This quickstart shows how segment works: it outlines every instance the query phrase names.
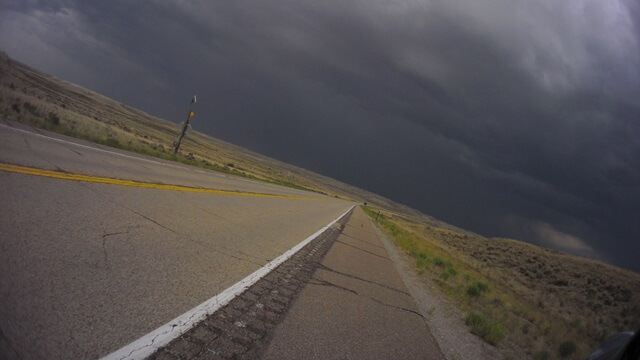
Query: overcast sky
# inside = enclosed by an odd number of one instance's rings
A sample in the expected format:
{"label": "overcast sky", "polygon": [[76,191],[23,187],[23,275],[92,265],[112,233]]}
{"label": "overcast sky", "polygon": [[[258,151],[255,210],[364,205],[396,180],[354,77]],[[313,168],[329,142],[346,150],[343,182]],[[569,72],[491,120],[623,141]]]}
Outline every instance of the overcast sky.
{"label": "overcast sky", "polygon": [[150,1],[4,1],[0,8],[0,47],[17,60],[177,123],[183,120],[192,93],[199,95],[192,127],[211,135],[389,197],[448,222],[488,236],[510,237],[640,270],[640,4],[635,0],[484,0],[392,0]]}

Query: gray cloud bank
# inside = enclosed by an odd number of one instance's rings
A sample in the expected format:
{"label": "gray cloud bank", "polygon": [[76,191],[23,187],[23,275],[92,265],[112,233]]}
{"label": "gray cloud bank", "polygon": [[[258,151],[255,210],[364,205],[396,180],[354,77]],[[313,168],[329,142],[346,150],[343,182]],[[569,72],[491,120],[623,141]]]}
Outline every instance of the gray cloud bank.
{"label": "gray cloud bank", "polygon": [[16,1],[4,4],[0,14],[0,46],[16,59],[173,121],[180,122],[193,92],[200,98],[193,126],[198,130],[373,191],[455,224],[489,236],[513,237],[576,254],[597,258],[640,271],[640,6],[634,1],[541,0],[537,1],[498,0],[473,2],[459,0],[405,1],[242,1],[167,2]]}

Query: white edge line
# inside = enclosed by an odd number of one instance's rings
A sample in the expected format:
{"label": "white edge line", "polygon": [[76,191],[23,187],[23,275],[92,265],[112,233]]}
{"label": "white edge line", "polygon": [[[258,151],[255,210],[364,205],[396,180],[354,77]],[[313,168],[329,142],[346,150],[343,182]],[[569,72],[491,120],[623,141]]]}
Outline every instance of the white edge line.
{"label": "white edge line", "polygon": [[126,360],[143,359],[151,355],[158,349],[164,346],[190,329],[196,324],[225,305],[279,265],[288,259],[327,229],[333,225],[355,207],[355,204],[343,214],[286,252],[222,292],[197,306],[135,341],[105,356],[100,360]]}

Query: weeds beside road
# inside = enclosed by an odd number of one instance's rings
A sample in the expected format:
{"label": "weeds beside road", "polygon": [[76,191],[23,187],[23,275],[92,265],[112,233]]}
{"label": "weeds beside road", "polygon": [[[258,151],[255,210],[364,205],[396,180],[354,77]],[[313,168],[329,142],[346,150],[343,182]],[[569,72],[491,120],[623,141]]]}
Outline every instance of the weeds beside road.
{"label": "weeds beside road", "polygon": [[134,129],[132,125],[127,126],[118,123],[112,126],[67,110],[68,106],[57,106],[17,92],[3,93],[6,89],[0,92],[0,116],[53,132],[107,146],[202,168],[264,182],[318,193],[322,192],[291,181],[275,177],[257,176],[250,172],[237,169],[233,162],[221,160],[220,164],[208,158],[205,153],[194,155],[193,147],[185,146],[188,152],[180,152],[175,155],[169,145],[172,134],[164,129],[163,136],[144,135],[144,128]]}
{"label": "weeds beside road", "polygon": [[[496,347],[508,358],[552,359],[557,358],[585,358],[609,336],[621,331],[633,329],[640,323],[640,275],[597,262],[554,252],[518,241],[503,239],[490,239],[388,213],[383,210],[377,220],[377,225],[393,238],[396,244],[414,260],[416,272],[425,280],[436,284],[449,301],[467,313],[465,321],[470,331]],[[378,211],[364,206],[365,212],[375,219]]]}

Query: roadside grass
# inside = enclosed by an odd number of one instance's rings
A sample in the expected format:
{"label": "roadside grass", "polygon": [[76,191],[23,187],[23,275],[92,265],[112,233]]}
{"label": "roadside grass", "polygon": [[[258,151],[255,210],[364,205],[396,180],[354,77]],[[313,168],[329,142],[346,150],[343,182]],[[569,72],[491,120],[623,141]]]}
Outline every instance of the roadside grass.
{"label": "roadside grass", "polygon": [[0,116],[57,133],[111,147],[184,164],[276,185],[284,186],[300,190],[324,194],[323,192],[289,181],[276,178],[262,177],[241,170],[232,162],[227,161],[223,166],[203,157],[181,151],[175,156],[171,147],[165,147],[159,144],[154,144],[150,137],[145,135],[141,138],[131,133],[125,125],[124,130],[95,120],[83,115],[74,113],[63,107],[54,105],[20,94],[9,95],[3,94],[0,97]]}
{"label": "roadside grass", "polygon": [[[432,276],[434,281],[449,298],[453,300],[465,310],[470,312],[466,322],[475,333],[491,344],[496,345],[504,339],[507,330],[496,312],[501,305],[503,301],[486,301],[485,296],[490,290],[487,280],[479,273],[470,268],[465,264],[452,256],[435,244],[417,236],[402,228],[385,214],[380,214],[377,222],[387,233],[391,235],[398,246],[404,250],[414,259],[418,274],[428,274]],[[375,219],[377,212],[366,206],[362,206],[363,210],[370,216]],[[489,312],[487,308],[491,308]]]}
{"label": "roadside grass", "polygon": [[252,175],[245,173],[229,167],[188,158],[180,154],[176,155],[170,153],[164,152],[139,144],[135,144],[132,142],[121,142],[120,138],[110,134],[105,136],[96,135],[89,132],[79,131],[72,128],[68,127],[61,123],[42,122],[35,119],[36,121],[29,121],[29,123],[46,130],[66,135],[72,137],[115,148],[155,157],[170,161],[178,162],[186,165],[190,165],[215,171],[257,180],[262,180]]}
{"label": "roadside grass", "polygon": [[[563,358],[577,355],[584,356],[578,349],[584,348],[589,349],[594,344],[583,338],[583,346],[567,339],[585,332],[579,321],[565,321],[561,318],[556,318],[537,302],[517,291],[510,279],[502,274],[490,271],[478,265],[477,260],[445,246],[438,239],[444,236],[457,238],[467,236],[450,229],[423,224],[417,225],[404,218],[381,211],[376,224],[393,239],[395,243],[413,259],[418,273],[431,279],[449,299],[467,314],[465,320],[471,332],[479,336],[488,343],[503,349],[508,346],[512,357],[517,357],[526,352],[527,357],[545,359]],[[363,210],[375,220],[378,211],[363,205]]]}
{"label": "roadside grass", "polygon": [[567,340],[560,344],[558,352],[561,358],[566,358],[574,354],[577,350],[577,346],[575,342],[571,340]]}
{"label": "roadside grass", "polygon": [[502,323],[491,319],[484,314],[476,311],[472,311],[467,315],[466,324],[470,326],[472,332],[480,336],[492,345],[496,345],[505,338],[505,329]]}
{"label": "roadside grass", "polygon": [[486,283],[479,281],[475,281],[475,282],[467,287],[466,291],[467,295],[471,297],[472,298],[476,298],[481,296],[489,291],[489,287]]}

